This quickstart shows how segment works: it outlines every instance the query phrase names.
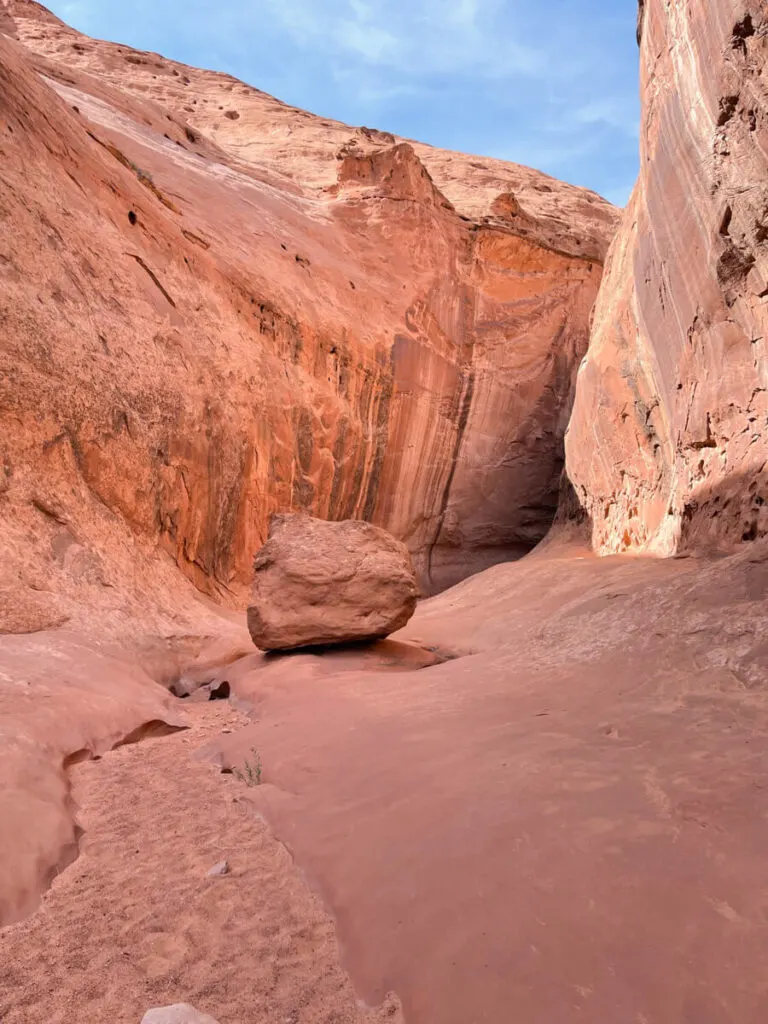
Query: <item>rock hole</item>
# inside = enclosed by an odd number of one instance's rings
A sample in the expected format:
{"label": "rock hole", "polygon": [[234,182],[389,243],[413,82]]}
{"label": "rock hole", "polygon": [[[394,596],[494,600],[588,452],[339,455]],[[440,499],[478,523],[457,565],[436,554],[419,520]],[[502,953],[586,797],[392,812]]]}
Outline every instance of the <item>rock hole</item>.
{"label": "rock hole", "polygon": [[138,219],[136,213],[132,210],[128,212],[128,218],[131,225],[134,226],[137,224]]}
{"label": "rock hole", "polygon": [[739,94],[721,97],[719,101],[719,109],[720,111],[717,124],[722,128],[732,118],[739,100]]}
{"label": "rock hole", "polygon": [[746,39],[752,37],[755,33],[754,25],[750,14],[747,14],[740,22],[735,23],[732,33],[732,47],[746,53]]}
{"label": "rock hole", "polygon": [[226,679],[217,684],[211,684],[208,697],[209,701],[220,700],[227,700],[230,696],[230,684]]}
{"label": "rock hole", "polygon": [[69,770],[75,765],[84,761],[91,760],[93,757],[92,751],[86,748],[82,748],[66,756],[63,760],[62,766],[65,771]]}

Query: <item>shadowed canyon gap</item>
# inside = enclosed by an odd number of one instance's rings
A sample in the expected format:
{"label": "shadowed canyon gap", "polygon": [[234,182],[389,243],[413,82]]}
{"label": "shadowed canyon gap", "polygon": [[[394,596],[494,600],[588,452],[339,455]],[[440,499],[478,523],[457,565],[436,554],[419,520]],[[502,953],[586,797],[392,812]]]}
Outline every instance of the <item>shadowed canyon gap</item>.
{"label": "shadowed canyon gap", "polygon": [[[148,1006],[187,1000],[226,1024],[273,1018],[310,1024],[408,1019],[409,1024],[479,1021],[765,1024],[768,909],[765,902],[768,554],[764,515],[766,423],[766,10],[755,0],[643,0],[638,19],[643,98],[641,176],[608,256],[585,361],[588,325],[617,211],[595,196],[520,167],[439,150],[308,115],[229,78],[78,35],[30,0],[0,0],[0,371],[2,551],[0,665],[0,919],[23,921],[0,934],[10,985],[0,985],[0,1015],[10,1023],[136,1021]],[[554,509],[575,379],[565,463],[595,550],[569,522],[570,499],[546,542],[524,559],[493,567],[422,603],[405,629],[377,647],[265,657],[251,646],[241,612],[270,511],[301,508],[323,518],[366,517],[407,542],[427,591],[529,549],[547,531]],[[245,712],[172,698],[225,684]],[[248,790],[229,770],[250,763],[261,784]],[[307,890],[294,859],[333,912],[334,923]],[[201,881],[224,856],[233,868],[225,880]],[[686,558],[595,558],[595,554],[677,554]],[[291,855],[269,836],[263,812]]]}

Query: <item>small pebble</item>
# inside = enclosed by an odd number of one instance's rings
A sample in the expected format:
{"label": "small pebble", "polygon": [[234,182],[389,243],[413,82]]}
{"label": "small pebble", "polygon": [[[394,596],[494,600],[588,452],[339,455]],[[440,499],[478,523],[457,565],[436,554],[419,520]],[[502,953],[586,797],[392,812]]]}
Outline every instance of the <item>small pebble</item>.
{"label": "small pebble", "polygon": [[150,1009],[143,1017],[142,1024],[219,1024],[214,1018],[197,1010],[189,1004],[176,1004],[168,1006]]}
{"label": "small pebble", "polygon": [[227,875],[231,871],[227,860],[223,860],[213,866],[207,873],[207,877],[218,877]]}

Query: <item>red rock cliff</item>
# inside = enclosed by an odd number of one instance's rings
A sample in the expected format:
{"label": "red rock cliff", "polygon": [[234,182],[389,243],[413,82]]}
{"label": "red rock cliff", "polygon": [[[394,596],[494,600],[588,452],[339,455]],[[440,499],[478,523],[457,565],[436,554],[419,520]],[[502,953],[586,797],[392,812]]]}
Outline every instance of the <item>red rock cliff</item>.
{"label": "red rock cliff", "polygon": [[[616,214],[601,198],[521,167],[439,151],[365,128],[353,129],[289,107],[231,78],[80,36],[30,0],[1,0],[0,5],[0,258],[2,338],[0,345],[0,511],[12,542],[5,628],[26,628],[58,620],[61,592],[81,600],[83,588],[138,588],[131,551],[137,542],[174,561],[198,588],[227,602],[241,601],[272,510],[303,509],[327,518],[362,517],[383,525],[409,544],[426,589],[440,587],[505,556],[527,550],[545,533],[552,516],[575,369],[586,348],[588,319]],[[76,541],[80,555],[76,574],[65,551]]]}
{"label": "red rock cliff", "polygon": [[567,469],[581,502],[591,514],[594,546],[601,552],[642,551],[669,554],[689,546],[726,548],[768,533],[768,357],[768,10],[760,0],[710,0],[706,3],[644,1],[639,18],[643,107],[640,178],[612,249],[596,309],[588,356],[579,373],[574,411],[567,438]]}

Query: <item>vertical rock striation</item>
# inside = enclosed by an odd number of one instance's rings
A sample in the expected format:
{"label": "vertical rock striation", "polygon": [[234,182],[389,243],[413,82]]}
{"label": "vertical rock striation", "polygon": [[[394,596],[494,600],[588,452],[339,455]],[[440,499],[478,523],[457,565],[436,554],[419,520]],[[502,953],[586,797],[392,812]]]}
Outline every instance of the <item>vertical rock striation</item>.
{"label": "vertical rock striation", "polygon": [[522,167],[440,151],[367,128],[354,129],[294,109],[234,79],[79,35],[31,0],[0,0],[0,219],[1,338],[0,343],[0,514],[10,531],[44,533],[42,543],[16,545],[11,556],[14,593],[33,589],[38,575],[50,576],[77,604],[94,573],[62,574],[46,538],[67,532],[112,571],[111,586],[125,589],[130,547],[136,540],[171,558],[197,588],[229,604],[245,603],[253,554],[263,543],[271,512],[295,510],[330,519],[361,518],[385,527],[408,544],[425,590],[435,590],[498,560],[526,551],[544,535],[553,516],[575,371],[587,345],[588,319],[617,212],[600,198]]}
{"label": "vertical rock striation", "polygon": [[640,177],[610,255],[596,308],[588,355],[579,372],[574,409],[566,440],[567,469],[581,502],[591,515],[594,546],[599,552],[643,551],[666,555],[692,547],[725,550],[768,533],[768,128],[768,12],[760,0],[712,0],[706,4],[644,0],[640,10],[642,120]]}

